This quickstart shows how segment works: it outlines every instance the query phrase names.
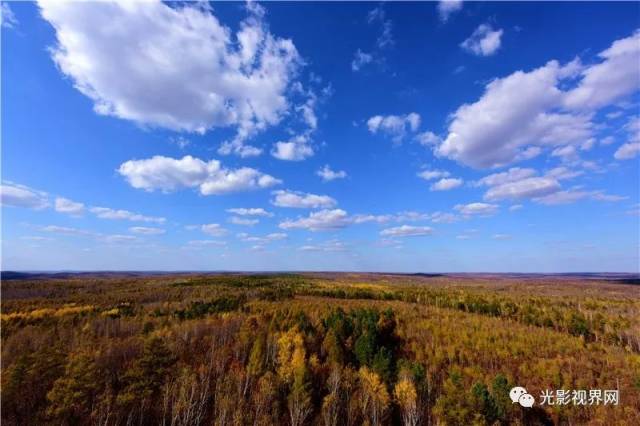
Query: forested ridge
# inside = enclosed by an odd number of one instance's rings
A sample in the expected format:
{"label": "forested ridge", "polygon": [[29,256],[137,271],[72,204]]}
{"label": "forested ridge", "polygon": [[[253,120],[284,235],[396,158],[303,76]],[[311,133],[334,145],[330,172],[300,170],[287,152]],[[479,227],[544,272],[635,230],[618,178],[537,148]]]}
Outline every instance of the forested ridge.
{"label": "forested ridge", "polygon": [[[184,274],[155,276],[87,276],[32,280],[3,280],[2,289],[2,421],[8,425],[211,425],[468,425],[551,424],[640,425],[640,287],[595,281],[491,279],[393,276],[365,274],[229,274],[207,275]],[[544,389],[619,389],[619,405],[565,405],[522,407],[508,399],[510,388],[523,385],[537,398]]]}

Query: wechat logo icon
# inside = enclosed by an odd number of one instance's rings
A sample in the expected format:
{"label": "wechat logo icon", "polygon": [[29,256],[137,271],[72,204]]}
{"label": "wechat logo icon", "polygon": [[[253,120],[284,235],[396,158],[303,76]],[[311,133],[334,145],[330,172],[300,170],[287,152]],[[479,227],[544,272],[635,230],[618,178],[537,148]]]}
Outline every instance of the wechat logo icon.
{"label": "wechat logo icon", "polygon": [[525,388],[517,386],[511,389],[509,395],[513,403],[519,403],[523,407],[529,408],[533,406],[535,402],[535,400],[533,396],[529,394]]}

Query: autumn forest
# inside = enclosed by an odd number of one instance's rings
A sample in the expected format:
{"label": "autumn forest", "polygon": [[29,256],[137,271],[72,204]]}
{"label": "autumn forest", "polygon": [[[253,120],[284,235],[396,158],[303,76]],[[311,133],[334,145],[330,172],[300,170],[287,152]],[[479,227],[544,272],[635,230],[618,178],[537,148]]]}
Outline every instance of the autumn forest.
{"label": "autumn forest", "polygon": [[[2,277],[2,422],[6,425],[372,425],[640,425],[640,286],[631,280],[567,276],[475,276],[307,273],[303,274],[80,274]],[[539,404],[539,394],[548,389],[618,389],[619,404]],[[509,399],[510,388],[523,385],[538,401],[529,409]]]}

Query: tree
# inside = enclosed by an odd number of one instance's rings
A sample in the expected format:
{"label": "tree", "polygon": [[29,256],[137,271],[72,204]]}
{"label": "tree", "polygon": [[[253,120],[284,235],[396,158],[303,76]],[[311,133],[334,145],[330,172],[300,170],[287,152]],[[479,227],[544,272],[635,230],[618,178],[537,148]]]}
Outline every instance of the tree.
{"label": "tree", "polygon": [[493,424],[499,418],[499,410],[493,397],[484,383],[475,383],[471,390],[472,403],[476,417],[482,417],[485,423],[489,425]]}
{"label": "tree", "polygon": [[388,392],[384,383],[381,379],[378,374],[370,370],[366,367],[362,367],[359,371],[359,375],[361,391],[361,404],[362,410],[368,418],[372,426],[377,426],[383,423],[388,407],[390,398]]}
{"label": "tree", "polygon": [[86,352],[72,354],[66,366],[64,375],[57,380],[47,396],[50,403],[47,414],[66,423],[75,423],[84,418],[90,417],[97,393],[100,388],[100,375],[94,360],[93,354]]}
{"label": "tree", "polygon": [[394,396],[397,403],[400,408],[402,414],[402,418],[404,426],[416,426],[420,420],[418,405],[418,396],[413,382],[407,378],[401,378],[394,388]]}
{"label": "tree", "polygon": [[125,374],[123,379],[126,384],[124,391],[119,394],[117,399],[119,403],[129,410],[130,416],[134,416],[134,404],[138,403],[138,414],[142,419],[147,404],[151,401],[159,400],[160,392],[166,380],[170,374],[170,369],[177,360],[160,337],[151,337],[145,342],[143,354]]}

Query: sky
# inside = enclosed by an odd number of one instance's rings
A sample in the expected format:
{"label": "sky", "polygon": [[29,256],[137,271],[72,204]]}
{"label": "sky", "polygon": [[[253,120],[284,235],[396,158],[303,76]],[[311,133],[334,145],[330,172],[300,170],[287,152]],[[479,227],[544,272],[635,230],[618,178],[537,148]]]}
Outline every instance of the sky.
{"label": "sky", "polygon": [[2,270],[234,270],[253,271],[312,270],[420,272],[639,272],[640,265],[640,3],[628,3],[332,2],[222,2],[70,2],[46,0],[35,2],[1,2]]}

